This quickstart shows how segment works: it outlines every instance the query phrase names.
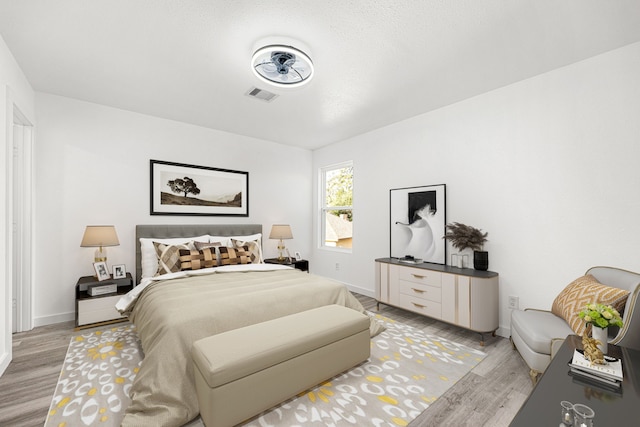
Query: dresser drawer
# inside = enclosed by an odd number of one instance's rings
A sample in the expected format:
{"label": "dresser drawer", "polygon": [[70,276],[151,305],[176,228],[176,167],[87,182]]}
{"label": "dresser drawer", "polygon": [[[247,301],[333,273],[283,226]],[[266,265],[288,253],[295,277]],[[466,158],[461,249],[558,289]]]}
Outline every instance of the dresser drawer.
{"label": "dresser drawer", "polygon": [[115,305],[121,296],[122,295],[113,295],[115,296],[103,297],[98,297],[78,300],[77,326],[124,318],[115,308]]}
{"label": "dresser drawer", "polygon": [[402,281],[399,281],[400,293],[406,295],[416,298],[422,299],[439,303],[441,303],[442,291],[441,287],[427,285],[400,280]]}
{"label": "dresser drawer", "polygon": [[411,267],[403,267],[399,268],[398,277],[401,280],[427,285],[441,287],[442,273],[429,270]]}
{"label": "dresser drawer", "polygon": [[438,302],[431,301],[419,298],[404,294],[400,294],[399,298],[399,302],[401,307],[414,312],[434,318],[439,319],[441,318],[441,304]]}

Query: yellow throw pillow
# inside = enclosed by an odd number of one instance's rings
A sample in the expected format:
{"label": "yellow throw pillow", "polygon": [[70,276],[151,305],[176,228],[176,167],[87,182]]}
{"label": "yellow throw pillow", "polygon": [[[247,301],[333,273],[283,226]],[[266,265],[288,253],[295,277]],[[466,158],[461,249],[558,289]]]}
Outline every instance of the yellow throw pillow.
{"label": "yellow throw pillow", "polygon": [[551,309],[552,313],[564,319],[576,334],[581,335],[585,332],[585,321],[579,317],[579,313],[588,303],[599,303],[612,306],[622,314],[629,292],[628,290],[611,287],[601,284],[593,275],[586,275],[576,279],[566,287],[554,300]]}

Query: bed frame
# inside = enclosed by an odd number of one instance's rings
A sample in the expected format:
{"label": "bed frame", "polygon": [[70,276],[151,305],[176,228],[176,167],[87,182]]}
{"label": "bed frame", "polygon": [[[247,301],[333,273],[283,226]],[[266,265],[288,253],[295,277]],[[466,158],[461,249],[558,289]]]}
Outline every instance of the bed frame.
{"label": "bed frame", "polygon": [[136,252],[136,283],[139,283],[142,274],[141,261],[141,250],[139,242],[139,238],[166,238],[189,237],[207,234],[218,236],[238,236],[262,233],[262,224],[174,224],[166,225],[145,224],[143,225],[136,225],[136,238],[135,242]]}

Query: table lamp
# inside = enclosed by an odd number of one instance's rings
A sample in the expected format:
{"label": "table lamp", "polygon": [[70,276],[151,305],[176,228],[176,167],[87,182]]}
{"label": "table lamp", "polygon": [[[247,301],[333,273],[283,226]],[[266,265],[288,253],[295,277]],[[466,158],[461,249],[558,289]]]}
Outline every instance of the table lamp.
{"label": "table lamp", "polygon": [[273,225],[269,237],[271,239],[279,239],[279,242],[277,248],[279,252],[278,261],[283,263],[284,259],[283,252],[285,248],[283,241],[283,239],[291,239],[293,238],[290,226],[288,225]]}
{"label": "table lamp", "polygon": [[87,226],[84,233],[81,244],[81,247],[97,247],[94,258],[94,262],[106,262],[107,258],[107,253],[105,247],[110,246],[119,246],[119,241],[114,226],[110,225],[104,225],[102,226]]}

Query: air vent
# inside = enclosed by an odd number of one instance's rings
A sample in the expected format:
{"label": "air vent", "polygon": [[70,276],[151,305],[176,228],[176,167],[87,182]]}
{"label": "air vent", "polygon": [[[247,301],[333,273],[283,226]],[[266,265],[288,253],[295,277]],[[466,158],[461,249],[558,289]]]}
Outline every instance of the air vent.
{"label": "air vent", "polygon": [[265,90],[254,87],[252,87],[244,94],[246,95],[266,102],[270,102],[275,99],[278,95]]}

